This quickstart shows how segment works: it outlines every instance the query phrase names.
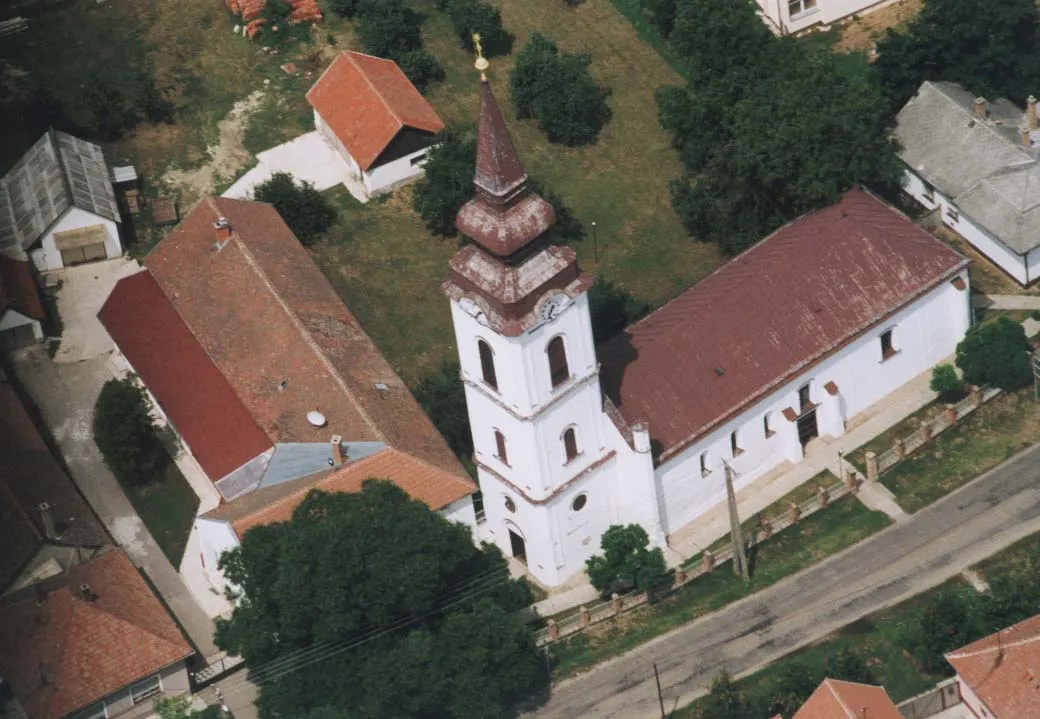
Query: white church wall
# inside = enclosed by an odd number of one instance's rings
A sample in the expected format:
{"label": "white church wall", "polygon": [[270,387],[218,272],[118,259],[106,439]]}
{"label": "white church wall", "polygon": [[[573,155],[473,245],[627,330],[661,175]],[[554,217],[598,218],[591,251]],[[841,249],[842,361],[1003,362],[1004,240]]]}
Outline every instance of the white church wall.
{"label": "white church wall", "polygon": [[467,496],[439,510],[440,514],[450,521],[458,522],[472,528],[476,528],[476,519],[471,496]]}
{"label": "white church wall", "polygon": [[61,255],[56,246],[54,237],[56,233],[98,225],[103,225],[105,233],[105,249],[107,258],[116,258],[122,255],[122,247],[120,242],[117,224],[113,221],[77,207],[71,207],[49,228],[43,237],[39,248],[31,253],[35,267],[41,271],[55,270],[64,267]]}
{"label": "white church wall", "polygon": [[[846,421],[952,354],[970,323],[969,289],[959,290],[948,280],[810,369],[657,467],[666,532],[673,533],[725,499],[724,460],[733,468],[738,489],[787,460],[795,462],[802,458],[796,423],[786,419],[781,412],[788,406],[798,412],[798,388],[811,384],[811,400],[823,407],[826,395],[824,385],[831,381],[837,385]],[[880,345],[880,334],[891,329],[895,355],[883,360]],[[737,430],[742,452],[734,457],[730,444],[730,434]],[[699,456],[708,451],[710,474],[702,477]],[[765,438],[763,416],[769,412],[774,435]],[[825,433],[824,421],[818,417],[821,434]],[[960,275],[967,284],[967,272]],[[840,425],[832,430],[843,431]]]}

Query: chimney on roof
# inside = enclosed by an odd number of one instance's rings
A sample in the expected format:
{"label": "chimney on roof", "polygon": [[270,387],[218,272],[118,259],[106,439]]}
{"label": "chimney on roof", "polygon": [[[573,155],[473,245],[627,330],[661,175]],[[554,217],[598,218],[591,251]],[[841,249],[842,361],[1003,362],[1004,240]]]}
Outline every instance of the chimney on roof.
{"label": "chimney on roof", "polygon": [[337,467],[342,465],[345,460],[342,444],[342,437],[339,435],[333,435],[330,441],[330,447],[332,462],[332,466]]}
{"label": "chimney on roof", "polygon": [[53,514],[53,509],[48,502],[41,502],[36,508],[40,512],[41,524],[43,525],[45,537],[49,540],[54,540],[58,539],[58,534]]}
{"label": "chimney on roof", "polygon": [[1028,129],[1033,130],[1040,128],[1040,120],[1038,120],[1037,99],[1034,95],[1030,95],[1027,99],[1026,104],[1026,116],[1028,125]]}
{"label": "chimney on roof", "polygon": [[88,602],[92,602],[98,599],[98,595],[92,591],[90,585],[86,583],[79,584],[79,591],[82,598]]}
{"label": "chimney on roof", "polygon": [[230,239],[232,232],[232,228],[228,219],[221,215],[213,224],[216,236],[216,241],[219,248]]}
{"label": "chimney on roof", "polygon": [[648,425],[644,422],[636,422],[631,426],[633,441],[633,447],[635,451],[644,454],[651,452],[651,442]]}
{"label": "chimney on roof", "polygon": [[988,117],[988,104],[985,98],[980,96],[974,100],[974,116],[979,119],[984,119]]}

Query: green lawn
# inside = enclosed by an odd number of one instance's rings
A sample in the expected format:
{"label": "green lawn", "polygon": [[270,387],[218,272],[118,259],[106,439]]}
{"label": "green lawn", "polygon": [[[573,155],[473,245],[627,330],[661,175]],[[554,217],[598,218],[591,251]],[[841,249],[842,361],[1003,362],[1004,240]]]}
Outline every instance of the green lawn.
{"label": "green lawn", "polygon": [[914,512],[970,481],[1009,458],[1017,452],[1035,443],[1040,435],[1040,406],[1034,402],[1031,388],[995,398],[954,427],[941,434],[880,477],[882,483],[894,493],[900,505],[908,512]]}
{"label": "green lawn", "polygon": [[628,650],[650,639],[768,586],[854,544],[889,525],[890,521],[884,514],[867,510],[854,497],[848,496],[754,548],[749,556],[753,570],[751,583],[747,584],[734,575],[728,562],[719,566],[710,574],[697,579],[658,603],[634,610],[615,621],[605,622],[584,633],[551,645],[555,675],[563,677]]}
{"label": "green lawn", "polygon": [[172,461],[167,464],[158,480],[144,486],[125,487],[126,492],[137,513],[174,567],[178,569],[199,503],[198,497]]}

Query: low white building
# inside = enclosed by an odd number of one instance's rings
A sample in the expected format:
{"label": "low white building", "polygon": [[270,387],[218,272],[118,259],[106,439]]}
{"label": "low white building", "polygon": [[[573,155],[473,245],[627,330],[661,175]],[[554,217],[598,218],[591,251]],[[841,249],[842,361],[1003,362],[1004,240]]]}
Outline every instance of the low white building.
{"label": "low white building", "polygon": [[775,33],[782,35],[797,33],[818,25],[827,26],[855,15],[862,15],[900,0],[756,0],[761,14]]}
{"label": "low white building", "polygon": [[8,350],[33,344],[43,339],[42,323],[45,315],[36,284],[27,260],[16,260],[0,253],[0,350]]}
{"label": "low white building", "polygon": [[30,257],[37,270],[48,271],[80,263],[119,257],[123,250],[119,235],[120,216],[107,167],[100,147],[62,132],[49,129],[0,181],[0,253],[16,259]]}
{"label": "low white building", "polygon": [[840,436],[856,415],[953,353],[970,323],[968,261],[870,193],[853,188],[836,204],[788,224],[607,344],[594,346],[587,291],[593,280],[580,271],[573,250],[550,244],[544,234],[555,220],[552,207],[530,189],[489,86],[485,82],[482,98],[474,198],[457,215],[458,230],[475,241],[455,255],[444,290],[450,299],[486,517],[482,537],[524,562],[539,581],[556,587],[583,570],[586,559],[600,551],[600,535],[613,524],[639,523],[657,546],[666,546],[668,537],[725,499],[725,473],[732,470],[737,490],[784,462],[800,462],[807,444],[819,435]]}
{"label": "low white building", "polygon": [[940,220],[1024,287],[1040,278],[1040,136],[1035,98],[1028,99],[1026,112],[1003,98],[991,103],[950,82],[925,82],[898,114],[895,135],[901,147],[899,154],[906,166],[904,190],[925,208],[936,211]]}
{"label": "low white building", "polygon": [[351,51],[340,53],[306,95],[314,110],[316,130],[344,161],[355,181],[346,186],[363,201],[421,177],[427,154],[444,125],[433,109],[393,61]]}

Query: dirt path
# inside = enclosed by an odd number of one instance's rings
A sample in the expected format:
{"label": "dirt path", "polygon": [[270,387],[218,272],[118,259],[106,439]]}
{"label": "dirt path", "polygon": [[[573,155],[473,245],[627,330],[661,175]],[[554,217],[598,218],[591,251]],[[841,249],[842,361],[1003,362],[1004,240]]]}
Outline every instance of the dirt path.
{"label": "dirt path", "polygon": [[887,29],[900,30],[919,13],[924,0],[899,0],[894,3],[860,16],[844,25],[841,32],[841,38],[835,45],[835,51],[845,53],[859,51],[868,52],[872,50],[877,40],[881,38]]}
{"label": "dirt path", "polygon": [[250,161],[252,156],[243,146],[243,137],[250,114],[258,108],[264,96],[263,91],[257,90],[244,99],[236,102],[226,118],[218,123],[219,143],[206,149],[210,159],[200,167],[192,170],[169,170],[162,179],[171,187],[181,191],[182,203],[191,204],[204,195],[213,192],[217,181],[230,179],[240,169]]}

